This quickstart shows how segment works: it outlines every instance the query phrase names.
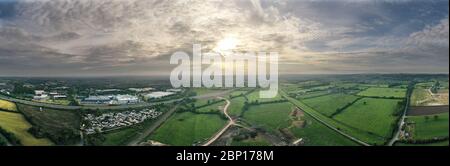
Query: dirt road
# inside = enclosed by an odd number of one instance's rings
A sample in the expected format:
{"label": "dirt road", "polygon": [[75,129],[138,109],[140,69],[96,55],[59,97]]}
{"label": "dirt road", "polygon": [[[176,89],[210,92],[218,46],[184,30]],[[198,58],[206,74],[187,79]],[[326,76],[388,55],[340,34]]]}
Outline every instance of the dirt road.
{"label": "dirt road", "polygon": [[228,108],[230,104],[230,102],[229,100],[222,97],[217,97],[220,99],[226,100],[227,103],[223,109],[223,111],[225,115],[229,120],[228,124],[224,126],[224,128],[214,135],[209,141],[202,145],[203,146],[208,146],[218,139],[228,128],[235,124],[235,122],[228,114]]}

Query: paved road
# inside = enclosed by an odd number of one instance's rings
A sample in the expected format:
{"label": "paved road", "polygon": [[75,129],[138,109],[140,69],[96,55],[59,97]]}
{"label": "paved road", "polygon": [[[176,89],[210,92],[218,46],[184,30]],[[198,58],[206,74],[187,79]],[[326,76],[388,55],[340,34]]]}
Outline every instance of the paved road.
{"label": "paved road", "polygon": [[392,146],[396,143],[395,142],[399,140],[400,134],[402,132],[402,128],[405,123],[405,122],[407,111],[409,107],[410,100],[411,94],[410,90],[408,90],[407,99],[407,101],[404,110],[402,114],[402,116],[398,124],[398,126],[393,138],[389,141],[388,146]]}
{"label": "paved road", "polygon": [[230,104],[230,102],[229,100],[222,97],[218,97],[221,99],[226,100],[227,103],[223,109],[223,111],[225,115],[229,120],[228,124],[224,126],[224,128],[217,133],[207,142],[202,145],[203,146],[208,146],[218,139],[228,128],[235,124],[235,122],[228,113],[228,108]]}
{"label": "paved road", "polygon": [[287,99],[293,104],[299,108],[304,112],[312,117],[316,120],[329,128],[342,135],[346,137],[359,144],[366,146],[371,146],[371,145],[356,138],[345,133],[340,130],[339,130],[335,127],[322,120],[315,115],[310,113],[306,111],[303,111],[306,109],[301,109],[303,108],[291,100],[295,100],[287,95],[283,92],[281,92],[283,97],[284,96]]}

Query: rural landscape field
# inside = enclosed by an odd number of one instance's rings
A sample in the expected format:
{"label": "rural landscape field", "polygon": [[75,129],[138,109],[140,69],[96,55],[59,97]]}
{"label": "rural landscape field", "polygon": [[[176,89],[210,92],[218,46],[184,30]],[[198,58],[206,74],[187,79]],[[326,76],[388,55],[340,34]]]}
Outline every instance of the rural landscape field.
{"label": "rural landscape field", "polygon": [[[11,88],[11,94],[2,93],[0,103],[1,145],[45,146],[59,145],[96,146],[130,146],[134,145],[149,146],[436,146],[449,145],[448,75],[408,75],[343,75],[311,76],[283,76],[278,95],[274,98],[264,99],[259,97],[259,91],[264,89],[252,88],[185,88],[174,90],[151,80],[144,79],[136,81],[138,86],[129,87],[122,85],[123,78],[110,79],[119,86],[99,87],[94,83],[85,87],[71,87],[67,90],[54,90],[62,86],[69,86],[73,80],[2,78],[2,82],[6,82],[4,88]],[[176,93],[159,98],[141,99],[138,103],[122,105],[101,104],[99,98],[96,104],[85,104],[87,99],[83,99],[83,91],[91,86],[100,88],[90,95],[99,95],[105,89],[115,89],[119,93],[127,93],[138,96],[148,93],[135,92],[130,90],[147,88],[140,85],[152,85],[153,91],[176,91]],[[27,98],[27,92],[33,93],[33,89],[23,90],[25,85],[31,84],[36,88],[63,93],[70,90],[73,96],[65,98],[63,102],[52,103],[48,100],[44,102]],[[154,111],[154,116],[139,121],[134,115],[146,109]]]}

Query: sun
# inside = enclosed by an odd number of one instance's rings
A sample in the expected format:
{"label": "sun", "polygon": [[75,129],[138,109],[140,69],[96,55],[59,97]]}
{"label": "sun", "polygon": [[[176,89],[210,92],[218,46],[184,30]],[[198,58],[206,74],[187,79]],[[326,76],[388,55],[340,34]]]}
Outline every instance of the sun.
{"label": "sun", "polygon": [[238,44],[238,39],[234,37],[227,37],[219,41],[214,49],[214,51],[220,53],[220,54],[224,54],[228,52],[230,52],[234,49],[235,49]]}

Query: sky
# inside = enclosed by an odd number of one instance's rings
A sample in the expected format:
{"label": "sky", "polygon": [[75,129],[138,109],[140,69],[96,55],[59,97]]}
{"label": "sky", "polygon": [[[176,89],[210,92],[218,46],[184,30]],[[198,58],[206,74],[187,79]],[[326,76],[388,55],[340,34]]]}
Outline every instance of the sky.
{"label": "sky", "polygon": [[176,51],[192,52],[192,44],[201,44],[205,52],[229,49],[240,52],[253,51],[276,51],[280,54],[279,69],[280,74],[337,74],[360,73],[449,73],[449,0],[443,0],[209,0],[24,0],[0,0],[0,76],[85,76],[108,75],[167,75],[175,66],[169,64],[170,56]]}

